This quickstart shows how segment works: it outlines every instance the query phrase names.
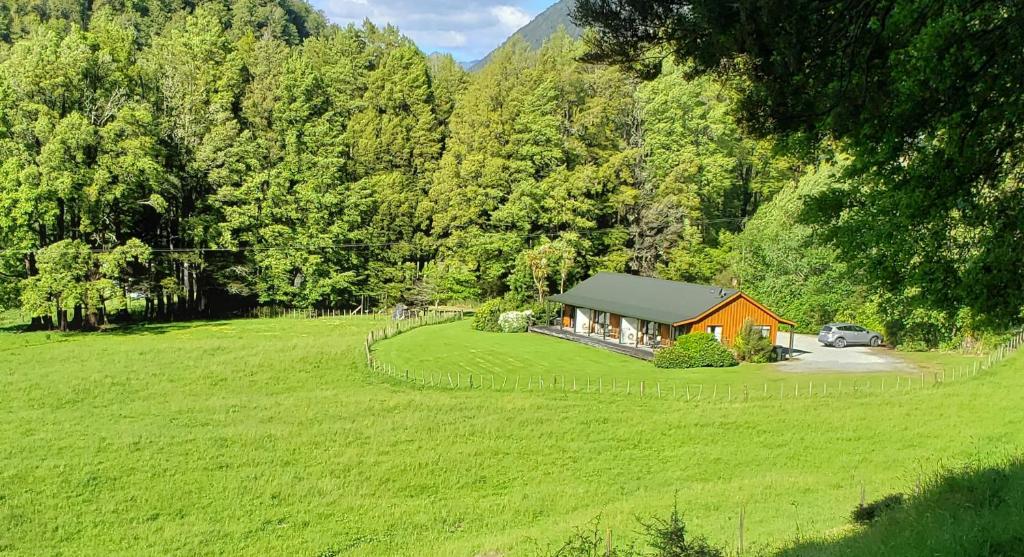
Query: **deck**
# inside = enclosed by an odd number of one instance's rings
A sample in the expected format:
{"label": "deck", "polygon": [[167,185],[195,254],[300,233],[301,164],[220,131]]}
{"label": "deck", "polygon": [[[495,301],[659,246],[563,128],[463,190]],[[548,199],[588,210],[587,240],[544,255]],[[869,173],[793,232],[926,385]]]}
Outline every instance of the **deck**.
{"label": "deck", "polygon": [[621,344],[612,339],[606,340],[599,336],[589,335],[575,332],[555,326],[533,326],[528,329],[533,332],[576,342],[644,360],[651,360],[654,354],[653,350],[646,347]]}

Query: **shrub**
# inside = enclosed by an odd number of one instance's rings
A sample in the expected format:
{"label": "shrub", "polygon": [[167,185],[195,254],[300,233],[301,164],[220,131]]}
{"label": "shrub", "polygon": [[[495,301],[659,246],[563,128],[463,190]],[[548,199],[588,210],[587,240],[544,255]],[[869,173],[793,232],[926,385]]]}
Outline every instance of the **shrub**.
{"label": "shrub", "polygon": [[737,362],[732,353],[723,345],[717,341],[713,335],[706,333],[699,332],[680,336],[673,346],[660,349],[655,353],[654,366],[661,368],[725,367],[736,366]]}
{"label": "shrub", "polygon": [[774,360],[774,355],[773,344],[770,339],[762,336],[760,329],[756,328],[752,319],[748,318],[744,320],[734,344],[734,350],[736,357],[739,361],[744,361],[756,363],[762,363]]}
{"label": "shrub", "polygon": [[641,545],[648,545],[651,550],[639,549],[635,543],[627,545],[612,545],[609,531],[606,536],[601,532],[599,523],[596,518],[588,528],[580,529],[560,548],[554,552],[553,557],[724,557],[725,551],[712,545],[703,537],[690,533],[675,504],[670,515],[667,519],[656,517],[648,521],[638,520],[641,527],[640,538]]}
{"label": "shrub", "polygon": [[915,340],[917,341],[908,341],[900,344],[895,348],[899,351],[906,352],[925,352],[929,350],[928,345],[923,341]]}
{"label": "shrub", "polygon": [[851,520],[860,524],[866,524],[872,522],[885,512],[900,506],[904,503],[904,496],[898,493],[889,495],[875,501],[865,504],[858,505],[851,513]]}
{"label": "shrub", "polygon": [[547,302],[534,302],[526,306],[526,310],[532,312],[532,323],[543,325],[550,325],[560,318],[560,305],[555,303]]}
{"label": "shrub", "polygon": [[476,330],[496,332],[500,331],[499,319],[502,312],[506,308],[503,299],[497,298],[485,302],[478,307],[475,311],[471,326]]}
{"label": "shrub", "polygon": [[508,333],[526,332],[531,323],[532,315],[532,311],[528,310],[523,312],[517,311],[510,311],[501,313],[498,320],[499,328],[501,332]]}

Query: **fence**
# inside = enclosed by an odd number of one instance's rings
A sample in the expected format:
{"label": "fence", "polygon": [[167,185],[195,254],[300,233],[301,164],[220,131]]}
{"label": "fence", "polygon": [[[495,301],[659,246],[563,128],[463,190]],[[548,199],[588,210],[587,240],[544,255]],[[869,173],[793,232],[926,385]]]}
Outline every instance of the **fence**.
{"label": "fence", "polygon": [[289,318],[312,319],[326,317],[337,317],[357,315],[372,315],[372,313],[367,311],[362,311],[360,308],[348,310],[335,309],[331,308],[290,308],[274,306],[259,306],[243,311],[241,315],[246,318]]}
{"label": "fence", "polygon": [[367,366],[372,370],[378,370],[382,364],[375,359],[371,350],[372,345],[378,341],[387,339],[407,331],[423,326],[440,324],[460,320],[464,317],[464,311],[429,311],[416,317],[395,321],[382,329],[372,330],[367,334],[364,345]]}
{"label": "fence", "polygon": [[554,391],[619,395],[697,402],[743,402],[755,400],[784,400],[849,396],[920,391],[976,377],[1013,353],[1024,343],[1024,331],[1015,334],[1010,340],[996,348],[984,359],[948,370],[910,375],[883,376],[873,379],[794,382],[754,385],[684,383],[626,379],[582,377],[558,374],[545,376],[511,377],[490,373],[476,373],[459,370],[448,372],[426,371],[401,368],[375,358],[370,349],[373,343],[419,326],[448,322],[455,319],[434,317],[425,321],[417,321],[405,325],[401,322],[368,335],[365,346],[367,367],[372,371],[390,379],[428,387],[461,390],[486,390],[510,392],[549,392]]}

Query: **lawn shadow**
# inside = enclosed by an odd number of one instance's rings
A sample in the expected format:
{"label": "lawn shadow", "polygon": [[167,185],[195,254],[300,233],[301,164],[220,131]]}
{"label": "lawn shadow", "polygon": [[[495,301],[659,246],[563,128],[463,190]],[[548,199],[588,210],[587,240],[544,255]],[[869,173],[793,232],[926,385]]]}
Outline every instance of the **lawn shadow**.
{"label": "lawn shadow", "polygon": [[198,329],[207,327],[228,325],[235,320],[228,318],[223,319],[201,320],[188,320],[169,322],[143,322],[122,324],[103,329],[99,334],[112,335],[137,336],[159,335],[189,329]]}
{"label": "lawn shadow", "polygon": [[966,466],[939,475],[915,488],[902,504],[880,512],[871,522],[842,537],[823,540],[799,540],[787,549],[775,553],[773,557],[857,557],[880,556],[905,557],[947,555],[951,556],[1004,557],[1024,555],[1024,458],[1018,456],[1007,459],[1002,465],[988,467]]}
{"label": "lawn shadow", "polygon": [[34,334],[39,333],[72,337],[79,335],[97,335],[134,336],[157,335],[188,329],[193,329],[214,326],[222,326],[230,323],[235,320],[228,318],[221,319],[197,320],[188,320],[169,322],[145,322],[117,323],[103,327],[99,330],[83,331],[65,331],[41,329],[30,329],[27,324],[10,325],[0,327],[0,334],[5,333],[17,334],[22,333]]}

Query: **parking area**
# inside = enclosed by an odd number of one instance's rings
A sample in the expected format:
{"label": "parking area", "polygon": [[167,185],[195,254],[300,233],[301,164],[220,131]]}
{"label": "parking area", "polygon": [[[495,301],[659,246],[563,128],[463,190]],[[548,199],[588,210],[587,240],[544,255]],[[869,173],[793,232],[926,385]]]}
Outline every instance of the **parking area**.
{"label": "parking area", "polygon": [[[850,346],[841,349],[820,345],[815,335],[796,334],[794,338],[794,354],[793,359],[778,363],[780,371],[795,372],[820,372],[824,371],[851,372],[911,371],[915,369],[914,365],[902,359],[890,349],[884,347]],[[788,348],[789,335],[785,333],[780,333],[778,339],[779,344]]]}

